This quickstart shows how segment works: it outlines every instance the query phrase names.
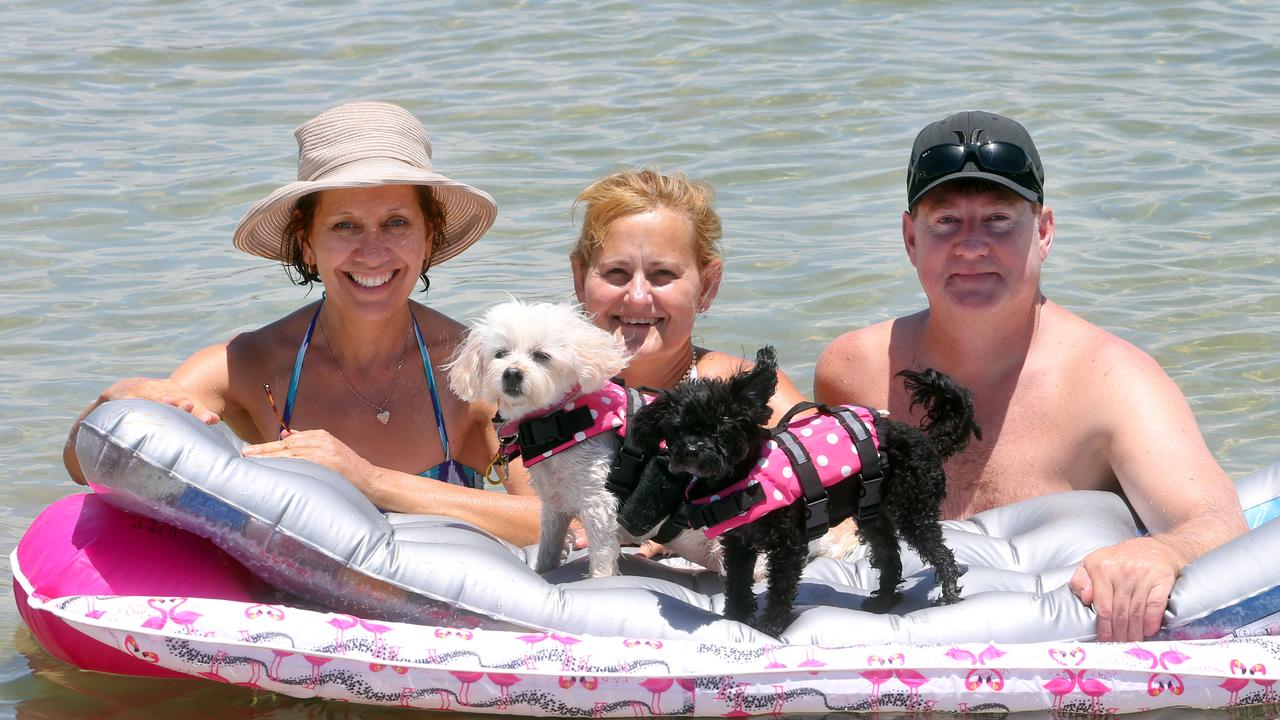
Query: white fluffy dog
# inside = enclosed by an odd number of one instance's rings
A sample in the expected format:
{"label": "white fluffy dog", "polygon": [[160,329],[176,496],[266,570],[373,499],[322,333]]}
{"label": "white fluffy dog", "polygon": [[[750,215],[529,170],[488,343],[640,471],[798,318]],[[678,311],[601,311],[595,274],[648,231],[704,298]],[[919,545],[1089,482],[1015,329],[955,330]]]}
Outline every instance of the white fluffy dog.
{"label": "white fluffy dog", "polygon": [[[458,397],[469,402],[480,400],[496,404],[500,418],[512,425],[519,420],[544,416],[566,406],[583,405],[582,397],[601,390],[628,363],[625,351],[610,333],[595,326],[575,305],[510,301],[491,307],[473,326],[447,366],[450,386]],[[606,487],[610,466],[621,444],[616,431],[595,433],[568,448],[545,457],[529,467],[531,485],[542,500],[541,532],[535,570],[541,573],[560,565],[571,519],[577,517],[587,534],[590,576],[595,577],[618,575],[619,535],[630,542],[644,540],[622,532],[617,523],[617,499]],[[718,547],[699,532],[687,531],[667,545],[671,550],[715,570],[720,570]]]}
{"label": "white fluffy dog", "polygon": [[[578,395],[597,391],[628,364],[626,353],[608,332],[596,327],[572,305],[511,301],[491,307],[474,326],[449,365],[449,386],[466,402],[481,400],[497,405],[500,419],[511,421],[554,411]],[[559,565],[571,518],[579,518],[588,538],[591,578],[618,574],[618,541],[617,500],[603,485],[619,446],[617,433],[600,433],[529,468],[531,483],[543,503],[536,569],[540,574]]]}

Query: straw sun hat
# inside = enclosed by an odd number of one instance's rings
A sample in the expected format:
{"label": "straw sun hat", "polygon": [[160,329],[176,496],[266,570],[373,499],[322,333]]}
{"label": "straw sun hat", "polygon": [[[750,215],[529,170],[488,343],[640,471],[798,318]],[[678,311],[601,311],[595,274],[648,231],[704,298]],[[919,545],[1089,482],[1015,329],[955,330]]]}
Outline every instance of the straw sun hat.
{"label": "straw sun hat", "polygon": [[424,126],[411,113],[396,105],[380,102],[352,102],[327,110],[299,126],[294,132],[299,147],[298,180],[282,187],[255,203],[240,221],[233,237],[236,248],[272,260],[285,261],[281,254],[282,233],[289,222],[297,200],[304,195],[328,189],[400,184],[427,185],[445,209],[445,238],[434,242],[430,264],[434,267],[460,253],[481,237],[493,225],[498,207],[490,195],[478,189],[453,180],[433,170],[431,143]]}

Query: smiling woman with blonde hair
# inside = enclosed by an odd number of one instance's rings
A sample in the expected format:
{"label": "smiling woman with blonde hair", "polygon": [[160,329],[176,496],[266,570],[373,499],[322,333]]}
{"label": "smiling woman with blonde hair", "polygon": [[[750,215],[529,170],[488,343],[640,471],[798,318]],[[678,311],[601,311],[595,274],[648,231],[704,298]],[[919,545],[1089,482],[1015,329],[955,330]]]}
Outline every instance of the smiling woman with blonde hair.
{"label": "smiling woman with blonde hair", "polygon": [[[621,171],[601,178],[580,193],[574,207],[584,209],[581,233],[570,255],[577,296],[598,326],[611,332],[625,344],[633,359],[621,376],[629,385],[668,389],[685,379],[700,377],[726,377],[752,364],[741,357],[696,346],[692,340],[696,317],[711,307],[723,278],[722,224],[713,206],[714,192],[710,185],[688,179],[680,173],[665,174],[654,168]],[[790,380],[780,370],[778,389],[771,403],[775,420],[803,398]]]}

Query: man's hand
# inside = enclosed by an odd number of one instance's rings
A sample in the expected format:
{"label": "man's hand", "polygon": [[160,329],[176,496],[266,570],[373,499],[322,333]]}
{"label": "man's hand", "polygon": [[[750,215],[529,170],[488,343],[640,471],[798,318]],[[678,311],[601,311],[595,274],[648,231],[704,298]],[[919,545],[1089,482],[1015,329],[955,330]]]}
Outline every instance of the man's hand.
{"label": "man's hand", "polygon": [[1155,537],[1142,537],[1100,549],[1085,557],[1070,580],[1070,589],[1087,605],[1092,605],[1097,614],[1097,639],[1102,642],[1123,641],[1141,641],[1159,630],[1170,592],[1182,566],[1179,555]]}

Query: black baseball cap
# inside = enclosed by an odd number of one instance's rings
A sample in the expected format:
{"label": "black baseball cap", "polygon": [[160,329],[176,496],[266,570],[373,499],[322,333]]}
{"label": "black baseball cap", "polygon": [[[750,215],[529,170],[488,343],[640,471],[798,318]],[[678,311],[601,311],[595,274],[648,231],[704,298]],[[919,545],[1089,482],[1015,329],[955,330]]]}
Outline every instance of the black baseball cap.
{"label": "black baseball cap", "polygon": [[1043,203],[1044,171],[1032,138],[1022,125],[1007,117],[983,111],[967,111],[957,113],[924,127],[917,136],[913,145],[907,178],[909,208],[913,208],[922,196],[937,186],[955,180],[969,178],[985,179],[1006,187],[1031,202]]}

